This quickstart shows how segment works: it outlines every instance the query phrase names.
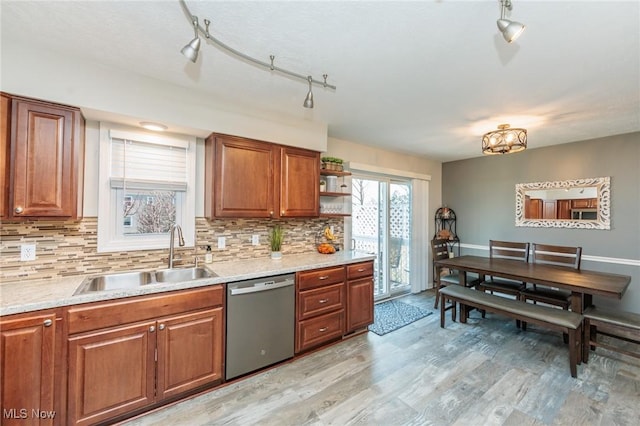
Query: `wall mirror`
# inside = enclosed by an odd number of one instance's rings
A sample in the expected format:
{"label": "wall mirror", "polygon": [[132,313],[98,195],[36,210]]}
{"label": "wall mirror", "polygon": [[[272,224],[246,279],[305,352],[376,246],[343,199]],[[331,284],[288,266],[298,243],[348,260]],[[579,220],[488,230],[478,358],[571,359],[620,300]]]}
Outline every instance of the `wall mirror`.
{"label": "wall mirror", "polygon": [[610,229],[610,177],[605,177],[573,180],[516,184],[516,226],[525,227],[548,227],[586,229]]}

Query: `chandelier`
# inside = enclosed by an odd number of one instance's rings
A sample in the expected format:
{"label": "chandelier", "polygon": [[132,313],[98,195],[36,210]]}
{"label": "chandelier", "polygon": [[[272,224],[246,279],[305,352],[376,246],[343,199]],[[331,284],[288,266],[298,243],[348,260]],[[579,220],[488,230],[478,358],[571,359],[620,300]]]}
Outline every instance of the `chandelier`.
{"label": "chandelier", "polygon": [[525,150],[527,146],[527,133],[526,129],[518,128],[510,128],[510,124],[500,124],[498,129],[484,134],[482,141],[482,148],[483,154],[489,155],[515,153]]}

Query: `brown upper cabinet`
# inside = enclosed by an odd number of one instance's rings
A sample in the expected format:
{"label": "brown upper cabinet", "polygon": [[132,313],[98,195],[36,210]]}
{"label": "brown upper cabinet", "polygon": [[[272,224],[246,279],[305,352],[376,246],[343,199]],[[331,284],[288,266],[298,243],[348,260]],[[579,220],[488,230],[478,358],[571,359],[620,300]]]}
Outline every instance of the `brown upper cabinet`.
{"label": "brown upper cabinet", "polygon": [[3,202],[6,206],[6,218],[10,220],[18,220],[25,218],[77,219],[82,216],[82,195],[84,148],[84,120],[78,108],[54,104],[42,101],[12,96],[3,96],[2,102],[3,126],[9,114],[11,118],[9,131],[2,129],[3,146],[8,144],[9,158],[5,159],[5,170],[9,169],[9,181],[3,194]]}
{"label": "brown upper cabinet", "polygon": [[207,218],[224,217],[276,218],[293,217],[319,217],[319,174],[320,152],[284,146],[240,137],[217,134],[212,134],[205,141],[205,214]]}
{"label": "brown upper cabinet", "polygon": [[597,198],[587,198],[585,199],[575,199],[571,200],[572,209],[573,208],[597,208]]}
{"label": "brown upper cabinet", "polygon": [[2,191],[2,195],[0,198],[0,218],[5,219],[7,216],[7,212],[9,188],[9,167],[8,169],[10,155],[9,153],[11,122],[11,98],[1,92],[0,97],[1,104],[0,107],[0,190]]}

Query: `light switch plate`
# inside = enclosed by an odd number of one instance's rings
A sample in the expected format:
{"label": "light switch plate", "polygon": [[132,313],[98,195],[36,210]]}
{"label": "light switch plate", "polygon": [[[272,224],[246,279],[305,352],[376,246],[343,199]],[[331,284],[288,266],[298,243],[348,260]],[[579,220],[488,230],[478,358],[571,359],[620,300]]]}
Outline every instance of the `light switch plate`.
{"label": "light switch plate", "polygon": [[224,249],[226,246],[226,238],[224,237],[218,237],[218,245],[217,243],[218,249]]}
{"label": "light switch plate", "polygon": [[34,244],[22,244],[21,247],[21,261],[32,261],[36,259],[36,245]]}
{"label": "light switch plate", "polygon": [[252,234],[252,245],[256,246],[259,245],[259,236],[258,234],[254,234],[253,236]]}

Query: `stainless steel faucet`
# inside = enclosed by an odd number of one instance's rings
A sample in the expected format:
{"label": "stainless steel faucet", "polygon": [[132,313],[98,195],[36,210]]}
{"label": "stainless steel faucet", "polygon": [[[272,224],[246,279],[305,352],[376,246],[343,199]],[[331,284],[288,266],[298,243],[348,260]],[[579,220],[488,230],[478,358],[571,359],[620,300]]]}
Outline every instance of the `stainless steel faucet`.
{"label": "stainless steel faucet", "polygon": [[173,268],[174,260],[174,249],[175,231],[177,228],[178,234],[178,243],[182,248],[185,244],[181,227],[177,224],[173,224],[170,229],[170,243],[169,248],[168,267],[169,269]]}

